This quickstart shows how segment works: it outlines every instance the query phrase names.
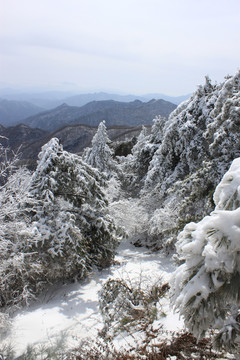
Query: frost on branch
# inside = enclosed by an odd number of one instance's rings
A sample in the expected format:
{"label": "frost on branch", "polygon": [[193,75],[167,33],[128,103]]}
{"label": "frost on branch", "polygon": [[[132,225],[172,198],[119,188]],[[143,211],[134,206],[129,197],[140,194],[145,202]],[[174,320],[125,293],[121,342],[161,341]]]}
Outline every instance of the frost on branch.
{"label": "frost on branch", "polygon": [[179,260],[184,263],[175,271],[172,282],[173,302],[175,307],[184,318],[186,327],[197,336],[202,337],[209,328],[219,329],[217,340],[218,346],[224,346],[231,349],[237,348],[239,352],[240,330],[239,312],[240,298],[240,209],[239,205],[240,193],[240,158],[236,158],[233,162],[229,170],[223,177],[214,194],[214,199],[216,206],[215,211],[198,223],[189,223],[179,235],[177,245]]}

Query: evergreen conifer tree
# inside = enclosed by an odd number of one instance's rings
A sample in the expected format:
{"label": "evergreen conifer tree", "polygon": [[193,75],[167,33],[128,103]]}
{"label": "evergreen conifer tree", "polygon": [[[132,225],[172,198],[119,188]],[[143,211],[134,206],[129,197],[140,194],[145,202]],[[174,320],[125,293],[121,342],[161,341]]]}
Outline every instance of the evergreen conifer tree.
{"label": "evergreen conifer tree", "polygon": [[85,163],[76,155],[65,152],[57,139],[52,139],[42,148],[36,170],[32,175],[26,172],[18,172],[10,178],[0,193],[0,205],[4,205],[5,211],[0,211],[0,247],[2,258],[0,266],[0,306],[8,306],[14,304],[27,303],[34,295],[38,293],[48,284],[63,279],[81,279],[94,267],[102,268],[111,264],[118,241],[117,231],[112,218],[108,215],[107,206],[107,201],[103,192],[103,179],[98,171]]}
{"label": "evergreen conifer tree", "polygon": [[113,158],[113,151],[110,147],[111,142],[108,136],[105,121],[102,121],[99,125],[96,133],[92,140],[92,147],[85,150],[83,157],[84,161],[88,164],[95,168],[97,168],[100,172],[104,172],[109,178],[115,170],[116,172],[116,164]]}
{"label": "evergreen conifer tree", "polygon": [[[38,246],[44,250],[43,257],[46,257],[46,265],[49,271],[49,262],[52,264],[56,276],[57,267],[62,275],[58,277],[70,277],[75,276],[79,278],[83,277],[89,269],[95,266],[103,267],[109,265],[113,257],[117,243],[116,230],[113,221],[107,214],[107,202],[102,189],[103,181],[98,171],[85,163],[76,155],[63,151],[62,147],[57,139],[52,139],[48,144],[44,146],[39,156],[39,161],[38,166],[33,176],[32,185],[32,192],[42,206],[36,208],[36,226],[40,235],[40,239]],[[51,257],[54,261],[50,261]]]}
{"label": "evergreen conifer tree", "polygon": [[198,223],[188,223],[178,237],[177,248],[179,259],[183,264],[175,271],[172,282],[173,304],[184,318],[187,328],[197,336],[202,338],[210,328],[219,330],[215,341],[217,346],[240,352],[240,269],[240,189],[240,158],[236,158],[214,193],[215,209],[211,214]]}

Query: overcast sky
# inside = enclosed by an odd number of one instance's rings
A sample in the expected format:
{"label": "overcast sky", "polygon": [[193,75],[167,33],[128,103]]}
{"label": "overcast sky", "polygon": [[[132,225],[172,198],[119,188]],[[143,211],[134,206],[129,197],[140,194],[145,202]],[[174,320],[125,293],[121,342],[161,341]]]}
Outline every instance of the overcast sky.
{"label": "overcast sky", "polygon": [[102,90],[137,94],[152,93],[164,93],[170,95],[181,95],[190,93],[195,90],[198,84],[204,83],[204,78],[206,74],[215,81],[222,81],[225,75],[234,74],[240,66],[240,0],[37,0],[0,0],[0,86],[23,87],[40,87],[70,90],[93,91]]}

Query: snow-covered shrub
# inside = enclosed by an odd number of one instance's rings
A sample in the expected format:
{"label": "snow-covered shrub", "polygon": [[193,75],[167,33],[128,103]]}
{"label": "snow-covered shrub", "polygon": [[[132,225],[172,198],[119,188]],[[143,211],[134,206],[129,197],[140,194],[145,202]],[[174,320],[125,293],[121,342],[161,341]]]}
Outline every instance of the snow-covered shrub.
{"label": "snow-covered shrub", "polygon": [[166,206],[164,208],[160,208],[155,210],[148,223],[148,237],[150,238],[150,242],[148,239],[148,246],[151,246],[151,242],[154,247],[160,249],[164,248],[165,251],[169,251],[173,250],[174,246],[174,231],[176,227],[177,220],[174,213],[170,207]]}
{"label": "snow-covered shrub", "polygon": [[116,201],[120,198],[122,193],[121,188],[121,183],[119,179],[115,176],[112,176],[107,182],[106,184],[105,193],[107,199],[110,205],[115,201]]}
{"label": "snow-covered shrub", "polygon": [[169,288],[168,284],[161,284],[160,280],[152,284],[148,284],[147,288],[140,279],[139,283],[135,282],[136,283],[122,279],[109,279],[104,285],[99,295],[100,310],[102,314],[105,323],[105,327],[104,331],[112,334],[113,336],[122,331],[126,331],[131,332],[140,331],[150,325],[156,320],[160,313],[159,309],[157,305],[162,297],[165,295]]}
{"label": "snow-covered shrub", "polygon": [[133,242],[138,240],[139,235],[144,233],[146,237],[148,221],[148,215],[145,208],[141,205],[141,201],[137,199],[131,198],[124,199],[117,201],[115,201],[109,204],[109,213],[114,219],[117,226],[122,228],[127,236],[132,238]]}
{"label": "snow-covered shrub", "polygon": [[197,336],[202,337],[211,328],[219,330],[218,345],[240,350],[240,323],[239,316],[240,294],[240,211],[240,158],[236,158],[233,162],[229,170],[224,176],[214,193],[215,209],[210,215],[205,217],[198,223],[189,223],[179,235],[176,246],[180,262],[183,262],[174,274],[172,282],[173,304],[184,318],[187,328]]}

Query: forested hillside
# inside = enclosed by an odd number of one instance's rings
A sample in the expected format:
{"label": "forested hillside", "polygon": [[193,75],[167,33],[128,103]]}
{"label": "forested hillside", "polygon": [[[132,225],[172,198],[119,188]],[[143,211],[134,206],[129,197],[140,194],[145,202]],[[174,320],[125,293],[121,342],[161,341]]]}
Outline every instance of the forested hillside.
{"label": "forested hillside", "polygon": [[[128,237],[135,246],[147,246],[151,252],[158,250],[166,257],[175,256],[177,269],[172,279],[170,292],[173,306],[182,315],[187,329],[199,338],[209,334],[209,329],[216,335],[214,346],[239,354],[240,325],[239,316],[240,295],[239,288],[240,273],[239,260],[240,148],[239,126],[240,122],[240,70],[233,77],[227,77],[222,84],[212,84],[208,77],[192,96],[171,113],[168,119],[160,116],[155,118],[150,134],[144,127],[131,151],[127,156],[118,156],[114,153],[111,141],[108,136],[105,122],[101,122],[89,148],[85,149],[82,158],[63,149],[56,138],[51,139],[42,149],[39,155],[38,166],[33,172],[17,167],[17,162],[12,163],[7,161],[2,147],[1,189],[0,196],[1,209],[0,220],[2,262],[0,266],[0,279],[2,323],[6,315],[21,304],[27,303],[50,284],[60,280],[79,280],[89,275],[93,269],[106,267],[113,263],[115,253],[122,237]],[[151,327],[157,317],[156,302],[168,291],[169,285],[165,284],[147,301],[139,298],[129,285],[112,281],[102,290],[100,304],[104,304],[103,315],[112,321],[116,321],[116,306],[133,311],[151,310]],[[130,320],[122,315],[126,325]],[[137,359],[145,359],[138,354]],[[145,318],[150,316],[146,311]]]}

